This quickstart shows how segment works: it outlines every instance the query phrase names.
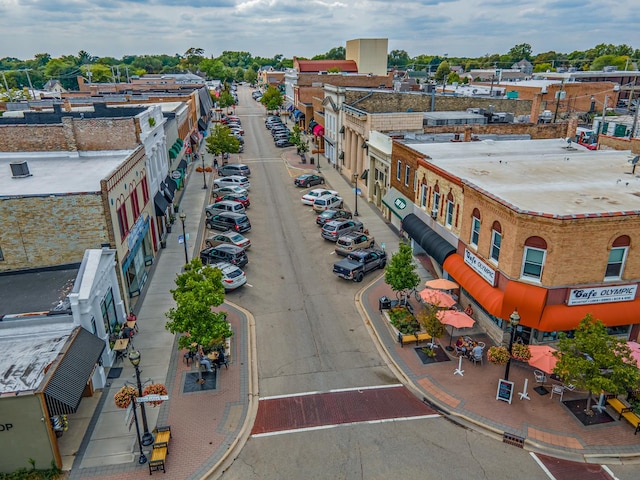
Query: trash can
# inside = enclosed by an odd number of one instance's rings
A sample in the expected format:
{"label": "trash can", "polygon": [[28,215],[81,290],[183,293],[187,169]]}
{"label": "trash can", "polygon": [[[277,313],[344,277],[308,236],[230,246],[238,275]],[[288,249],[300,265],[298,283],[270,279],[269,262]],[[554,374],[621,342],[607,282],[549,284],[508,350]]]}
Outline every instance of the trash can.
{"label": "trash can", "polygon": [[379,308],[380,312],[385,309],[390,309],[391,307],[391,301],[388,297],[384,296],[379,298]]}

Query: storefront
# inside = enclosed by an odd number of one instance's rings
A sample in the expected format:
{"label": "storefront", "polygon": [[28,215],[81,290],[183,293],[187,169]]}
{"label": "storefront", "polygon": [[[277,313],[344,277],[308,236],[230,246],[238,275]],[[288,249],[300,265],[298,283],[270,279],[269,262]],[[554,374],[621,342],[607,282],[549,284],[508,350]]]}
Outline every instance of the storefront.
{"label": "storefront", "polygon": [[390,220],[391,224],[399,230],[403,230],[402,223],[403,219],[413,211],[413,202],[392,186],[389,191],[382,198],[382,203],[389,209],[385,216]]}
{"label": "storefront", "polygon": [[140,295],[142,289],[147,279],[147,268],[152,264],[154,256],[150,234],[150,221],[149,217],[140,216],[131,230],[127,239],[129,248],[129,251],[122,263],[122,269],[127,286],[127,291],[130,297],[134,297]]}

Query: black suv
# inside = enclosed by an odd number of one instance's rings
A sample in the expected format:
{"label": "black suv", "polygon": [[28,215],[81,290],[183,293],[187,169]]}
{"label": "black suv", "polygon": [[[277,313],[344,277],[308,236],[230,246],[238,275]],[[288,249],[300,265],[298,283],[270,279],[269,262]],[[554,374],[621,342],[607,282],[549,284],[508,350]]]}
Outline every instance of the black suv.
{"label": "black suv", "polygon": [[200,252],[200,258],[203,264],[213,264],[221,262],[226,262],[234,265],[240,268],[244,267],[248,262],[248,258],[244,249],[235,245],[226,244],[222,244],[215,247],[210,247],[205,249]]}
{"label": "black suv", "polygon": [[226,212],[222,213],[216,214],[206,218],[206,227],[209,228],[224,231],[230,230],[241,233],[249,231],[251,229],[251,225],[247,216],[243,214]]}

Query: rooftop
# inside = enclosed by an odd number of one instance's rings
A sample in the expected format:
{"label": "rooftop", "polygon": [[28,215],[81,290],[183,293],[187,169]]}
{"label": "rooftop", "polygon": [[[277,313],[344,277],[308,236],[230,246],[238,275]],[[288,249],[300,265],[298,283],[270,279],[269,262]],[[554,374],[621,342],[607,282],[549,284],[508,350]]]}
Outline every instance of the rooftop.
{"label": "rooftop", "polygon": [[[41,153],[37,152],[17,153],[0,153],[0,184],[2,188],[0,192],[0,197],[76,193],[100,191],[100,180],[104,179],[129,157],[134,150],[91,152],[91,154],[80,154],[69,152]],[[12,178],[11,162],[26,161],[31,175],[23,178]]]}
{"label": "rooftop", "polygon": [[640,169],[633,175],[630,161],[635,156],[629,151],[619,151],[607,150],[591,151],[574,143],[568,149],[568,143],[562,139],[549,140],[486,141],[449,144],[430,143],[426,144],[412,144],[411,148],[430,157],[427,161],[487,193],[502,203],[509,205],[517,211],[555,216],[607,216],[622,212],[629,214],[640,214]]}

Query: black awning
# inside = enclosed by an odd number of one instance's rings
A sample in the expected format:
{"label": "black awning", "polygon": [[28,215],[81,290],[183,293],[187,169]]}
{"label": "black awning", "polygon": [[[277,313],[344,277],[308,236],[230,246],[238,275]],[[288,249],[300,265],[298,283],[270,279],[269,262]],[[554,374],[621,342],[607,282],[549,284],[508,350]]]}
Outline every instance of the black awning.
{"label": "black awning", "polygon": [[185,159],[182,159],[179,163],[177,167],[177,169],[181,169],[186,170],[187,166],[187,163]]}
{"label": "black awning", "polygon": [[171,194],[173,194],[177,188],[177,185],[175,181],[168,175],[167,176],[164,181],[164,184]]}
{"label": "black awning", "polygon": [[79,405],[88,381],[105,347],[104,341],[79,326],[70,345],[55,370],[44,390],[45,400],[50,416],[75,413]]}
{"label": "black awning", "polygon": [[441,265],[447,257],[455,252],[457,249],[444,239],[418,218],[415,214],[411,213],[404,217],[402,221],[402,229],[430,256]]}
{"label": "black awning", "polygon": [[198,122],[199,131],[204,132],[207,130],[207,126],[206,122],[202,119],[199,119]]}
{"label": "black awning", "polygon": [[162,193],[163,192],[157,192],[155,196],[154,195],[154,200],[156,216],[162,216],[166,214],[169,206],[169,203]]}

